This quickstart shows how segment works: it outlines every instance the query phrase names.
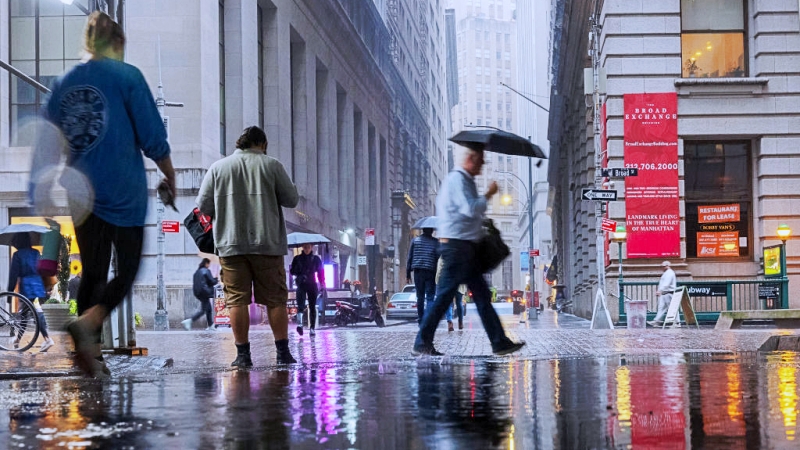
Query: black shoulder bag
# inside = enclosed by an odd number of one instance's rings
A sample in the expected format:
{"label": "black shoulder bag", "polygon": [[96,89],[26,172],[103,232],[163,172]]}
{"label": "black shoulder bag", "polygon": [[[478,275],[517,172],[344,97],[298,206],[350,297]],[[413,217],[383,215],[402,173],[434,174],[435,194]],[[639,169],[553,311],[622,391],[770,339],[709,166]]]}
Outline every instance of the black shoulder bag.
{"label": "black shoulder bag", "polygon": [[184,225],[186,229],[192,237],[200,251],[206,253],[214,253],[215,249],[215,245],[213,236],[212,223],[211,217],[202,213],[198,208],[194,208],[184,220]]}

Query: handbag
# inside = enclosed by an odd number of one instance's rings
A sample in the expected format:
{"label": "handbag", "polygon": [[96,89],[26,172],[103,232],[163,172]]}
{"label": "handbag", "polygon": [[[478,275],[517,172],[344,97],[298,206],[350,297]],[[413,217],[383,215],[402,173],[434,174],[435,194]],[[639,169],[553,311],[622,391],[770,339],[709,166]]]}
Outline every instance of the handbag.
{"label": "handbag", "polygon": [[184,220],[184,226],[195,242],[200,251],[206,253],[214,253],[215,249],[215,245],[213,236],[212,223],[211,217],[202,213],[198,208],[194,208]]}
{"label": "handbag", "polygon": [[478,243],[476,251],[480,269],[480,273],[486,273],[490,272],[500,265],[511,253],[509,248],[503,240],[499,230],[494,225],[492,219],[485,219],[483,223],[484,235]]}

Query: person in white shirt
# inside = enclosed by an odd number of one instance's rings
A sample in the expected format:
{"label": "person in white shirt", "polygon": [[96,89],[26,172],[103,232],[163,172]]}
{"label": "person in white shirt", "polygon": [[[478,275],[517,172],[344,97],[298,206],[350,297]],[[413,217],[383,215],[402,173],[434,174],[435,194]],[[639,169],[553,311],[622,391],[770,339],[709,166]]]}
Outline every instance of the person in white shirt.
{"label": "person in white shirt", "polygon": [[663,261],[661,265],[664,272],[661,277],[657,288],[658,304],[658,311],[656,316],[653,321],[647,323],[652,326],[661,326],[670,304],[673,293],[676,289],[676,277],[675,272],[671,269],[671,265],[669,261]]}

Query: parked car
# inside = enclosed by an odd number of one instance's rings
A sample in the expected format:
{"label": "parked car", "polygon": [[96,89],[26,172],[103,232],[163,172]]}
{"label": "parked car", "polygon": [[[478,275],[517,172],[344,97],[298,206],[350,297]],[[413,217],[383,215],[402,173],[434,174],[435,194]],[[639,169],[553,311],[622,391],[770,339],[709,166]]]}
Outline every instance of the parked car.
{"label": "parked car", "polygon": [[415,292],[415,285],[413,284],[408,284],[403,287],[402,292]]}
{"label": "parked car", "polygon": [[416,294],[413,292],[400,292],[393,295],[386,306],[386,319],[418,319]]}

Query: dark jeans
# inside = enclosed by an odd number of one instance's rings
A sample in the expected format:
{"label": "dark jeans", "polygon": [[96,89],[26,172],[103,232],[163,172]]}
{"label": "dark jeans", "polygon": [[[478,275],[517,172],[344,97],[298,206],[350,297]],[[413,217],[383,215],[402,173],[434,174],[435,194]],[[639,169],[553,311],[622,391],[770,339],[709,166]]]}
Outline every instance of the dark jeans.
{"label": "dark jeans", "polygon": [[[105,309],[107,315],[120,304],[131,289],[139,268],[142,250],[143,234],[143,227],[119,227],[104,221],[91,213],[81,225],[76,225],[75,232],[81,255],[82,277],[77,297],[78,314],[82,315],[85,311],[94,306],[99,305]],[[108,274],[111,261],[112,243],[116,251],[117,271],[115,278],[108,282]]]}
{"label": "dark jeans", "polygon": [[432,346],[435,332],[438,324],[448,307],[450,307],[460,284],[466,284],[473,294],[473,300],[493,350],[498,350],[512,343],[505,334],[500,320],[491,303],[491,295],[488,285],[479,270],[478,257],[476,253],[476,244],[469,241],[455,240],[451,239],[447,242],[440,244],[441,256],[443,260],[443,267],[440,275],[433,307],[426,310],[415,343],[415,347],[420,348]]}
{"label": "dark jeans", "polygon": [[201,309],[196,312],[191,316],[191,321],[196,321],[205,314],[209,328],[214,326],[213,313],[213,300],[209,298],[207,299],[198,299],[199,303],[200,301]]}
{"label": "dark jeans", "polygon": [[435,271],[422,269],[413,269],[415,287],[417,302],[418,317],[420,321],[423,319],[426,306],[434,301],[436,290]]}
{"label": "dark jeans", "polygon": [[310,328],[314,329],[315,328],[317,313],[317,298],[319,290],[316,283],[305,283],[297,286],[296,296],[298,311],[302,313],[306,308],[307,304],[310,324]]}

